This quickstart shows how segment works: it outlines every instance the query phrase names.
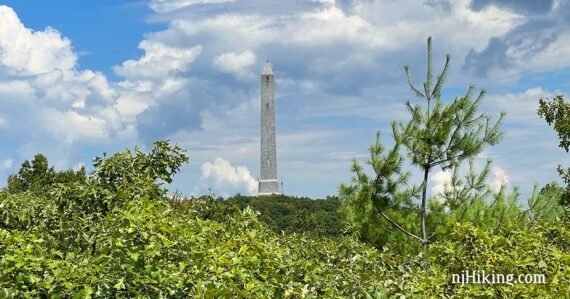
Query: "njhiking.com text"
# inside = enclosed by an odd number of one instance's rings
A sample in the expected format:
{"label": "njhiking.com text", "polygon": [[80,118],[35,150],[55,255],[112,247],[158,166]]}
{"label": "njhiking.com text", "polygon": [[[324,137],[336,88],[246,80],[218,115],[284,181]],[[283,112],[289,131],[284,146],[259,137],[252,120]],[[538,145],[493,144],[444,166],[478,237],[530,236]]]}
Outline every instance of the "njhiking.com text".
{"label": "njhiking.com text", "polygon": [[508,285],[521,284],[544,284],[546,281],[544,274],[507,274],[490,272],[490,273],[484,270],[471,270],[473,271],[464,270],[457,274],[452,274],[452,284],[461,284],[461,286],[468,284],[504,284]]}

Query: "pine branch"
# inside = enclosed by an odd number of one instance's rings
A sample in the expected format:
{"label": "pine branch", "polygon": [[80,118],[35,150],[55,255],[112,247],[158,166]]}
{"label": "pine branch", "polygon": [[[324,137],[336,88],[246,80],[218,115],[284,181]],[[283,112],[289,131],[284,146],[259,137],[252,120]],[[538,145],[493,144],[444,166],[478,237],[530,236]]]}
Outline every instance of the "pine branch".
{"label": "pine branch", "polygon": [[409,71],[409,66],[407,65],[404,66],[405,71],[408,81],[408,83],[411,89],[414,93],[417,96],[421,98],[427,98],[426,95],[422,94],[413,84],[413,81],[411,75]]}
{"label": "pine branch", "polygon": [[432,56],[432,38],[430,35],[428,38],[427,45],[428,49],[427,58],[427,70],[426,81],[424,85],[425,95],[430,96],[430,94],[429,89],[432,83],[433,77]]}
{"label": "pine branch", "polygon": [[447,54],[446,57],[446,61],[443,69],[441,73],[438,77],[438,79],[436,85],[435,85],[431,95],[429,96],[432,97],[439,98],[441,95],[441,89],[446,79],[451,58],[449,54]]}
{"label": "pine branch", "polygon": [[[432,135],[435,134],[435,133],[439,126],[442,122],[444,118],[443,112],[442,112],[437,121],[431,132]],[[439,109],[439,103],[436,102],[436,107],[434,107],[434,112],[438,107]]]}
{"label": "pine branch", "polygon": [[[439,162],[441,158],[447,154],[451,148],[456,135],[459,131],[464,126],[469,115],[473,112],[476,107],[475,103],[479,101],[482,97],[484,95],[484,91],[482,90],[479,95],[476,101],[468,108],[467,113],[464,114],[459,123],[455,128],[452,134],[448,144],[445,150],[443,151],[433,160],[434,162],[433,166],[445,163],[443,162]],[[464,98],[462,99],[468,99],[470,96],[475,85],[470,85],[470,86]],[[452,161],[448,157],[447,161]],[[496,123],[498,124],[502,118]],[[458,157],[459,155],[455,156]]]}
{"label": "pine branch", "polygon": [[395,227],[407,235],[416,239],[423,243],[426,243],[427,241],[414,234],[407,230],[397,223],[391,219],[381,210],[380,210],[377,208],[378,211],[381,215],[385,219]]}

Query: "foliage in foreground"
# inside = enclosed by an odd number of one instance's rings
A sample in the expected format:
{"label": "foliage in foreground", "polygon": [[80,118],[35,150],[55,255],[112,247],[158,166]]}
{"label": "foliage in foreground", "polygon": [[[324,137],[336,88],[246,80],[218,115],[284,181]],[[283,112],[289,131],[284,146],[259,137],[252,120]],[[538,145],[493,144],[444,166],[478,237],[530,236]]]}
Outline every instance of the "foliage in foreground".
{"label": "foliage in foreground", "polygon": [[2,277],[0,284],[6,294],[25,297],[36,296],[73,295],[103,297],[115,297],[162,296],[175,298],[186,297],[281,297],[289,295],[359,297],[367,292],[373,294],[379,291],[380,280],[379,271],[381,265],[376,263],[378,252],[352,240],[334,241],[322,241],[301,237],[276,235],[263,228],[255,218],[254,212],[249,209],[224,223],[182,217],[165,203],[144,199],[140,201],[132,201],[108,214],[93,234],[75,236],[79,238],[92,238],[98,242],[94,249],[82,247],[62,248],[55,237],[38,227],[26,232],[18,230],[1,230],[0,243]]}
{"label": "foliage in foreground", "polygon": [[[125,151],[107,158],[95,158],[95,170],[86,179],[53,185],[48,196],[31,191],[15,192],[5,189],[0,192],[0,298],[110,298],[156,298],[383,298],[387,297],[418,298],[558,297],[570,292],[570,235],[567,223],[547,226],[537,221],[534,227],[522,230],[516,226],[505,226],[493,233],[469,224],[449,224],[453,229],[446,240],[436,241],[430,248],[427,263],[423,255],[404,255],[375,249],[349,236],[330,238],[316,234],[276,233],[258,220],[259,213],[247,207],[217,218],[203,212],[211,210],[211,201],[200,201],[187,205],[181,205],[168,199],[160,183],[168,182],[188,158],[181,149],[164,142],[156,142],[150,153]],[[453,284],[451,276],[464,270],[484,270],[507,274],[544,274],[547,282],[539,285],[521,284],[509,285]]]}
{"label": "foliage in foreground", "polygon": [[188,158],[180,148],[171,146],[165,142],[156,142],[150,153],[125,151],[106,158],[96,158],[94,171],[87,179],[54,186],[47,196],[32,192],[10,192],[7,188],[0,193],[0,297],[168,297],[172,298],[219,297],[345,297],[380,296],[381,270],[377,251],[350,238],[332,240],[274,233],[258,222],[256,213],[248,208],[222,221],[199,219],[197,210],[173,205],[160,183],[169,181],[179,168]]}
{"label": "foliage in foreground", "polygon": [[[427,294],[441,294],[452,295],[457,298],[562,298],[570,293],[570,233],[568,223],[554,225],[545,225],[539,224],[528,230],[524,230],[511,225],[496,231],[491,231],[468,224],[456,224],[453,230],[446,240],[435,242],[430,248],[430,272],[420,274],[420,293]],[[482,273],[483,269],[488,274],[492,273],[506,275],[513,274],[512,284],[505,283],[499,284],[481,284],[473,283],[462,285],[453,283],[452,274],[460,274],[464,271]],[[530,284],[517,282],[520,274],[525,275],[544,275],[544,283]]]}

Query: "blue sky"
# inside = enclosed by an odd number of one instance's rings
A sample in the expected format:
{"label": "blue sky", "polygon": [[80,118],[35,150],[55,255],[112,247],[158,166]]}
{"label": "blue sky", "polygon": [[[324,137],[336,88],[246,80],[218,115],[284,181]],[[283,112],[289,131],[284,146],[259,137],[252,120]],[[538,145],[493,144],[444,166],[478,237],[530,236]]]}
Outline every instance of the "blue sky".
{"label": "blue sky", "polygon": [[[433,36],[435,69],[439,69],[447,52],[452,55],[452,67],[443,97],[448,100],[463,93],[471,82],[489,91],[481,108],[494,117],[506,110],[504,141],[484,151],[477,161],[494,160],[489,182],[492,186],[520,186],[523,195],[528,195],[534,183],[542,185],[557,179],[556,164],[570,165],[569,155],[558,148],[556,134],[536,114],[538,98],[568,93],[570,83],[570,1],[458,0],[360,0],[161,0],[139,1],[0,1],[0,130],[4,139],[0,146],[0,180],[17,170],[22,161],[42,152],[59,168],[89,166],[92,156],[139,145],[145,149],[156,139],[169,139],[187,149],[191,158],[171,187],[187,195],[213,192],[217,194],[254,193],[259,172],[259,75],[266,59],[270,59],[277,79],[277,116],[278,170],[287,194],[316,197],[336,194],[339,183],[349,181],[351,158],[364,159],[377,131],[382,131],[386,142],[390,140],[389,122],[408,119],[402,103],[415,99],[407,87],[402,65],[409,64],[416,79],[421,79],[425,69],[425,44],[427,36]],[[435,193],[450,176],[436,168],[429,184]]]}

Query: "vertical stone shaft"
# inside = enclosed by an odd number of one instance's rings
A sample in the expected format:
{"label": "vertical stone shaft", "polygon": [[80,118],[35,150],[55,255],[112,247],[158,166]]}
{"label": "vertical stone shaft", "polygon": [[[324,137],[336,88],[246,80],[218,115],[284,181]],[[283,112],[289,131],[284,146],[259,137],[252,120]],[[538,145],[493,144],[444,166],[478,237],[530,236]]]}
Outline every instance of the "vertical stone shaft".
{"label": "vertical stone shaft", "polygon": [[275,123],[275,104],[274,81],[274,75],[268,61],[264,67],[261,77],[261,150],[259,191],[259,195],[279,193],[279,184],[277,179],[276,146]]}

